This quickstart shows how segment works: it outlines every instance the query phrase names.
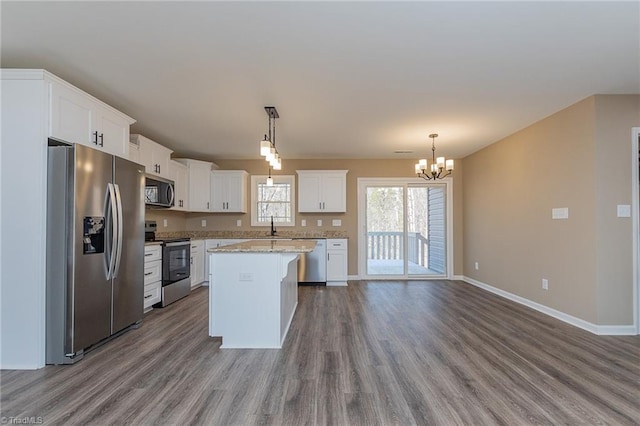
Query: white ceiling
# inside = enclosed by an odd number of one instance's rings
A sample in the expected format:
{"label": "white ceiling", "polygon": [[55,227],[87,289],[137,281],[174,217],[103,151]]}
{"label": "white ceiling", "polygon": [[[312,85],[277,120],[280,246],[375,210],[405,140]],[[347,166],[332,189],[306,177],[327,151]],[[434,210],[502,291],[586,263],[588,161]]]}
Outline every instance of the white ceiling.
{"label": "white ceiling", "polygon": [[[440,133],[436,143],[440,156],[463,157],[592,94],[640,93],[640,2],[580,2],[318,2],[95,2],[45,3],[1,1],[1,65],[10,68],[44,68],[139,120],[131,129],[186,155],[204,159],[258,158],[258,142],[268,129],[264,105],[276,105],[281,117],[277,122],[277,146],[283,158],[419,158],[431,153],[428,133]],[[411,150],[413,154],[393,154],[397,150]]]}

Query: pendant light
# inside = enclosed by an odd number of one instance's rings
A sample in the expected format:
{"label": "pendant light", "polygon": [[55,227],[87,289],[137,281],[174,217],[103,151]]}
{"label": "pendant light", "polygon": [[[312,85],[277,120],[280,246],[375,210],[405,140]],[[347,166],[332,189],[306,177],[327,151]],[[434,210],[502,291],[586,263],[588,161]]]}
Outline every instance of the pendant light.
{"label": "pendant light", "polygon": [[281,170],[282,165],[280,156],[276,148],[276,141],[275,120],[279,118],[279,114],[274,106],[264,106],[268,116],[268,134],[265,134],[263,139],[260,143],[260,155],[263,156],[270,166],[270,172],[272,167],[275,170]]}

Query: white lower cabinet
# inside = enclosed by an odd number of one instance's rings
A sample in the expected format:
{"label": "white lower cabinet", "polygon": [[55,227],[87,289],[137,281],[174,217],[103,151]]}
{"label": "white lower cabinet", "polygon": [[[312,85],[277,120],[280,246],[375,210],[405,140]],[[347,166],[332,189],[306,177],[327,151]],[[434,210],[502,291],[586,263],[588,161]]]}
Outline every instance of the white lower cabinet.
{"label": "white lower cabinet", "polygon": [[161,301],[162,271],[162,249],[160,245],[145,245],[144,280],[144,303],[143,308],[145,313],[153,309],[152,305]]}
{"label": "white lower cabinet", "polygon": [[347,239],[327,239],[327,286],[346,286],[348,273]]}
{"label": "white lower cabinet", "polygon": [[205,240],[191,240],[191,267],[190,271],[191,281],[191,290],[201,285],[205,280]]}

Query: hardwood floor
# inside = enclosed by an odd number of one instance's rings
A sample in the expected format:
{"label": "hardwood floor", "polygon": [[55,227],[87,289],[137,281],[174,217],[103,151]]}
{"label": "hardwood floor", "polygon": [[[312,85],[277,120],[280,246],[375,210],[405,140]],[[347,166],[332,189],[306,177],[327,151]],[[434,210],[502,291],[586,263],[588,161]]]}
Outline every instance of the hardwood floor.
{"label": "hardwood floor", "polygon": [[248,425],[254,424],[331,425],[570,424],[637,424],[640,419],[640,336],[606,337],[591,334],[461,282],[450,281],[396,282],[350,282],[348,288],[300,287],[298,308],[283,350],[219,350],[220,339],[207,337],[207,288],[199,289],[178,303],[150,312],[140,327],[87,354],[83,360],[73,366],[51,366],[35,371],[2,371],[1,376],[1,417],[42,417],[44,424],[179,424]]}

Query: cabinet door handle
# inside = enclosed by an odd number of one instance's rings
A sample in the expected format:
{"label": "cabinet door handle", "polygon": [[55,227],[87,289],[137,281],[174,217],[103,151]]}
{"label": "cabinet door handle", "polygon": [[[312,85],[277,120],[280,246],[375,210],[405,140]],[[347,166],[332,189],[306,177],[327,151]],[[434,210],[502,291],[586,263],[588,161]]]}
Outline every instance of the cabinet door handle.
{"label": "cabinet door handle", "polygon": [[158,165],[158,173],[161,173],[161,165]]}
{"label": "cabinet door handle", "polygon": [[100,141],[99,146],[102,147],[104,146],[104,135],[102,132],[99,137],[100,139]]}
{"label": "cabinet door handle", "polygon": [[153,295],[152,294],[144,296],[144,299],[147,299],[153,297]]}
{"label": "cabinet door handle", "polygon": [[208,201],[207,203],[207,209],[211,208],[210,207],[210,203]]}
{"label": "cabinet door handle", "polygon": [[153,274],[153,272],[149,272],[144,274],[146,276],[148,276]]}
{"label": "cabinet door handle", "polygon": [[323,203],[319,202],[319,207],[320,211],[322,208],[322,204]]}
{"label": "cabinet door handle", "polygon": [[190,260],[190,264],[193,265],[193,257],[191,257]]}
{"label": "cabinet door handle", "polygon": [[330,258],[330,253],[327,253],[327,259],[329,262]]}
{"label": "cabinet door handle", "polygon": [[96,145],[98,145],[98,132],[96,131],[91,134],[95,137],[95,138],[93,142]]}
{"label": "cabinet door handle", "polygon": [[144,255],[146,256],[144,257],[149,257],[155,255],[152,253],[148,253]]}

